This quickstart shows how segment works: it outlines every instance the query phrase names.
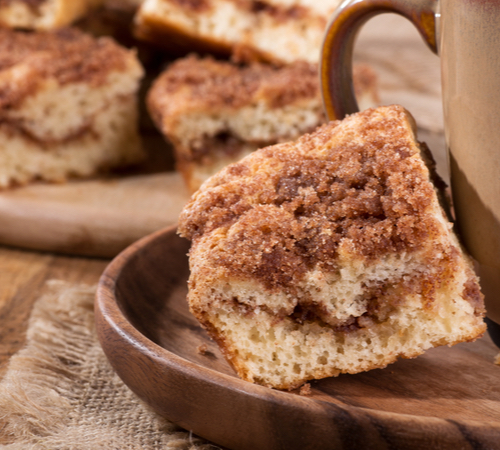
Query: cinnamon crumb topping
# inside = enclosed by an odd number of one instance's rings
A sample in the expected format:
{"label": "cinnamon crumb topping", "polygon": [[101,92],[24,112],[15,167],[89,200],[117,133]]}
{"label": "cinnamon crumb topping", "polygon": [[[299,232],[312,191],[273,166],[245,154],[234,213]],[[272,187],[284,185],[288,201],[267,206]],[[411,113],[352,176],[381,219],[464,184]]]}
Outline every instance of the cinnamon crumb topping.
{"label": "cinnamon crumb topping", "polygon": [[[298,61],[283,67],[277,67],[266,64],[258,63],[243,66],[215,60],[209,57],[205,58],[190,55],[171,64],[156,81],[149,97],[149,103],[153,112],[159,118],[175,105],[169,106],[172,101],[172,95],[177,94],[179,102],[205,105],[207,109],[221,106],[239,108],[253,101],[262,100],[275,109],[292,103],[300,99],[314,98],[320,95],[319,86],[318,66],[315,64]],[[358,94],[376,89],[376,75],[370,67],[357,64],[354,68],[354,86]]]}
{"label": "cinnamon crumb topping", "polygon": [[24,80],[22,87],[13,82],[9,83],[2,83],[0,90],[0,108],[13,107],[23,98],[35,90],[41,78],[55,77],[61,85],[76,82],[85,82],[95,86],[101,85],[105,82],[110,71],[117,70],[125,70],[127,61],[130,56],[129,51],[122,48],[109,38],[103,38],[95,39],[75,29],[68,28],[50,32],[32,32],[14,31],[4,28],[0,28],[0,75],[7,70],[22,66],[31,71],[30,76]]}
{"label": "cinnamon crumb topping", "polygon": [[286,67],[279,68],[268,65],[256,63],[243,67],[207,58],[201,59],[192,55],[186,58],[174,62],[157,80],[150,96],[150,103],[160,116],[169,105],[160,104],[158,99],[165,99],[166,103],[172,94],[179,94],[179,101],[186,103],[190,102],[203,103],[208,108],[223,106],[237,108],[245,105],[254,99],[262,99],[272,106],[277,107],[291,103],[298,98],[310,98],[319,94],[319,89],[317,65],[300,62],[293,63]]}
{"label": "cinnamon crumb topping", "polygon": [[[299,20],[311,16],[310,9],[300,5],[293,5],[289,6],[277,5],[261,0],[232,0],[238,9],[254,14],[265,14],[271,17],[278,22],[284,22],[290,20]],[[212,0],[169,0],[178,6],[196,12],[203,12],[209,10],[214,7]],[[316,20],[322,20],[326,26],[326,20],[322,17],[316,17]]]}
{"label": "cinnamon crumb topping", "polygon": [[224,235],[211,250],[210,256],[214,264],[225,266],[234,277],[259,279],[268,289],[284,286],[290,287],[310,269],[316,267],[327,272],[335,272],[339,248],[365,259],[376,259],[382,255],[397,252],[410,252],[420,249],[439,232],[433,213],[429,208],[435,195],[427,170],[419,156],[419,149],[414,139],[409,116],[402,107],[394,106],[361,112],[341,122],[333,122],[320,128],[314,133],[304,136],[295,143],[280,144],[260,150],[216,175],[194,197],[180,216],[180,233],[192,240],[195,247],[200,237],[219,229]]}
{"label": "cinnamon crumb topping", "polygon": [[272,17],[278,22],[285,22],[289,20],[298,20],[303,19],[309,16],[310,12],[309,8],[299,5],[283,6],[285,5],[274,5],[268,2],[260,0],[234,0],[241,8],[256,14],[263,13]]}
{"label": "cinnamon crumb topping", "polygon": [[471,276],[464,285],[464,289],[462,297],[470,303],[474,308],[474,313],[479,316],[484,315],[485,311],[483,297],[478,284],[475,278],[472,273]]}

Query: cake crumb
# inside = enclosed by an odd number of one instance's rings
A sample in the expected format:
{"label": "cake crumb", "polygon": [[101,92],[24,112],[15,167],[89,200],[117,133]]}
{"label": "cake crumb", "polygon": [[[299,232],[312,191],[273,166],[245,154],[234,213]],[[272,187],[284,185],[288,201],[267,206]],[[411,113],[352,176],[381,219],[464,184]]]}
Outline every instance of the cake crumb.
{"label": "cake crumb", "polygon": [[311,387],[310,383],[306,383],[300,387],[299,395],[304,396],[309,396],[312,394]]}
{"label": "cake crumb", "polygon": [[208,348],[206,344],[202,344],[197,347],[197,352],[202,355],[205,356],[209,353]]}
{"label": "cake crumb", "polygon": [[498,353],[494,359],[494,364],[499,365],[500,365],[500,353]]}

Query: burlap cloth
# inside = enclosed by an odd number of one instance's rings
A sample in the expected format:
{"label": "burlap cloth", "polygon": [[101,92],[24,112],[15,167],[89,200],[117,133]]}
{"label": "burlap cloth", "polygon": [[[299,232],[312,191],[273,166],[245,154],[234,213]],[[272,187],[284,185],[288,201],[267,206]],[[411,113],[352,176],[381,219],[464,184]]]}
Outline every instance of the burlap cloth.
{"label": "burlap cloth", "polygon": [[189,431],[183,430],[156,414],[127,388],[113,371],[99,344],[94,327],[93,303],[95,287],[70,285],[59,281],[51,281],[47,287],[47,291],[35,304],[28,326],[26,346],[11,358],[6,374],[0,383],[0,442],[6,443],[1,448],[12,450],[17,449],[85,450],[106,449],[153,449],[204,450],[220,448],[193,436]]}

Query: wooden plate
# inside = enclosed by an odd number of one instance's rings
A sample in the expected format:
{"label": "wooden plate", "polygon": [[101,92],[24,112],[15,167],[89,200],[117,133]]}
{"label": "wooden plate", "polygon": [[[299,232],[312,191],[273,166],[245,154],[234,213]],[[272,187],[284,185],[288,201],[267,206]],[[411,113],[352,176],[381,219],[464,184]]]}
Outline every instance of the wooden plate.
{"label": "wooden plate", "polygon": [[311,396],[302,396],[295,392],[282,392],[245,382],[237,378],[216,347],[190,314],[186,303],[189,243],[176,235],[172,227],[151,235],[134,244],[112,261],[100,280],[96,300],[96,325],[102,347],[117,373],[132,390],[159,413],[175,423],[219,445],[233,449],[263,450],[324,449],[430,449],[500,449],[500,367],[492,364],[497,351],[487,336],[477,342],[433,349],[413,360],[401,360],[385,368],[355,375],[344,375],[311,383]]}

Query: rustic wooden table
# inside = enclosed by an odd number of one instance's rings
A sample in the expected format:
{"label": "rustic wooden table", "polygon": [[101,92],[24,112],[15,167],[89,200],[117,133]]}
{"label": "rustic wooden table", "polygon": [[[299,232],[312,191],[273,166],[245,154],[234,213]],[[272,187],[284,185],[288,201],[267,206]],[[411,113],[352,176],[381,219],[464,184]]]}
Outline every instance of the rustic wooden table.
{"label": "rustic wooden table", "polygon": [[[425,46],[415,30],[401,19],[390,18],[389,24],[381,22],[362,32],[356,58],[373,66],[380,75],[381,99],[383,104],[402,103],[416,118],[421,132],[418,138],[427,142],[436,158],[441,175],[446,179],[447,173],[439,85],[439,60]],[[10,357],[23,346],[30,313],[46,282],[51,279],[58,279],[74,283],[96,284],[110,259],[82,256],[68,256],[52,252],[47,240],[30,247],[29,241],[25,249],[0,245],[0,379],[4,373]],[[119,243],[106,249],[105,255],[115,250],[139,229],[134,223],[115,220],[114,225],[118,234],[125,236]],[[36,217],[16,217],[18,226],[36,230],[37,226]],[[126,221],[131,215],[130,204],[126,204],[122,214],[113,217],[123,217]],[[71,240],[61,235],[52,242],[65,241],[71,249]],[[106,229],[100,246],[109,241],[105,239],[113,229]],[[142,185],[151,204],[153,198],[147,192],[150,187]],[[160,196],[157,201],[160,206],[165,200]],[[160,216],[158,224],[169,219]],[[153,184],[166,182],[160,178]],[[46,236],[46,233],[37,233],[37,236]],[[155,188],[162,196],[164,191]],[[0,242],[9,243],[2,239],[0,232]],[[23,245],[18,241],[11,244]],[[127,186],[135,192],[135,187]]]}

